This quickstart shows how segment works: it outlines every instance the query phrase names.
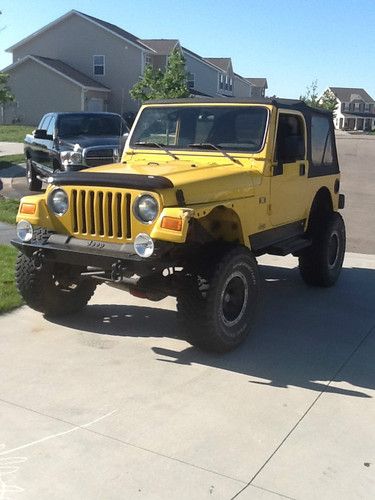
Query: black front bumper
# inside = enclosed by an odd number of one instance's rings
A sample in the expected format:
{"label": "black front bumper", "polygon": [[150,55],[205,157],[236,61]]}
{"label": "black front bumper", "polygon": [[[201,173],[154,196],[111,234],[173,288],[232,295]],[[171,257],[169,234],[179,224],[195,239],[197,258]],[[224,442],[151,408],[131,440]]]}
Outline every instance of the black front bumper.
{"label": "black front bumper", "polygon": [[111,243],[93,240],[85,240],[79,239],[65,235],[52,233],[46,242],[32,240],[34,241],[26,243],[18,239],[11,240],[11,244],[29,257],[41,260],[52,261],[87,267],[90,266],[99,267],[103,269],[110,269],[114,263],[121,261],[126,267],[131,268],[135,271],[149,269],[155,267],[164,267],[171,261],[171,254],[176,245],[168,242],[155,242],[155,249],[153,255],[148,258],[143,258],[137,255],[132,244],[126,244]]}

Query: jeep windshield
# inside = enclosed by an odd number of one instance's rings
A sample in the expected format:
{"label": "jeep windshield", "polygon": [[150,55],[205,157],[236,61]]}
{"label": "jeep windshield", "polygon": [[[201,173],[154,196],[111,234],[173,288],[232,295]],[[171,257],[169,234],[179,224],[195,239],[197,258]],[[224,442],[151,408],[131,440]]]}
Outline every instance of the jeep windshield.
{"label": "jeep windshield", "polygon": [[121,136],[126,130],[120,116],[112,115],[95,114],[87,113],[79,113],[75,114],[60,115],[57,125],[59,137],[63,138],[79,136]]}
{"label": "jeep windshield", "polygon": [[142,112],[132,134],[130,146],[138,148],[150,147],[156,149],[156,143],[170,149],[195,151],[200,150],[212,151],[214,149],[231,151],[255,153],[261,150],[263,146],[268,116],[267,108],[259,106],[247,106],[241,105],[233,106],[192,105],[188,106],[154,106],[146,107]]}

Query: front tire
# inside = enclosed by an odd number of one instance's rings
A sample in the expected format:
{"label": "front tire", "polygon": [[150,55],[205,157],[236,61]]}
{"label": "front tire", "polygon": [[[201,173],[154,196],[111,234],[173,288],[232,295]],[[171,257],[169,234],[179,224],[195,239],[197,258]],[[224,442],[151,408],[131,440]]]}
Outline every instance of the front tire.
{"label": "front tire", "polygon": [[31,191],[41,191],[42,189],[42,182],[38,179],[35,171],[33,165],[31,158],[27,158],[26,163],[26,177],[28,189]]}
{"label": "front tire", "polygon": [[[35,310],[43,313],[47,315],[55,316],[77,312],[84,308],[94,293],[97,283],[93,280],[88,278],[82,279],[78,269],[73,266],[58,263],[46,262],[40,269],[35,266],[34,260],[22,253],[17,256],[16,267],[16,284],[19,292],[28,306]],[[45,230],[40,228],[34,232],[34,241],[43,242],[48,238],[49,233]]]}
{"label": "front tire", "polygon": [[218,352],[226,352],[232,350],[242,343],[250,332],[260,299],[260,276],[256,261],[250,252],[245,247],[234,247],[223,252],[220,256],[215,258],[211,255],[196,273],[192,273],[188,279],[188,286],[179,292],[177,299],[177,309],[181,327],[187,340],[192,344],[204,350]]}
{"label": "front tire", "polygon": [[305,249],[299,257],[299,267],[300,273],[303,279],[308,285],[325,287],[329,287],[334,285],[338,279],[342,268],[345,253],[346,241],[346,235],[344,222],[341,216],[338,212],[330,212],[315,223],[315,227],[311,229],[312,244],[309,248]]}

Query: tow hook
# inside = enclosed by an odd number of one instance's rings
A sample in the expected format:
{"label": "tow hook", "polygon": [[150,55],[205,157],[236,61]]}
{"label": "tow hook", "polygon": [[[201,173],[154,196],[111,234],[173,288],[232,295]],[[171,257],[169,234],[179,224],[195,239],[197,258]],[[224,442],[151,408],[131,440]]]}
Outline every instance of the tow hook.
{"label": "tow hook", "polygon": [[42,267],[44,263],[45,257],[43,251],[40,249],[39,249],[32,253],[34,267],[35,265],[36,270],[41,270]]}
{"label": "tow hook", "polygon": [[112,265],[111,278],[111,280],[117,283],[121,282],[123,279],[126,268],[122,263],[121,261],[118,261]]}

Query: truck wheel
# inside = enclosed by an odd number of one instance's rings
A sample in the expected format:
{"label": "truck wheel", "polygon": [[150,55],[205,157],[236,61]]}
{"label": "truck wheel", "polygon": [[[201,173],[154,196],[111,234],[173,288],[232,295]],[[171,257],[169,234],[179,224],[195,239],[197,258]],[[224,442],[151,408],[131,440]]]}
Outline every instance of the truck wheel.
{"label": "truck wheel", "polygon": [[305,249],[299,257],[299,265],[300,273],[304,281],[309,285],[327,287],[334,285],[338,278],[343,264],[346,242],[346,237],[344,221],[339,213],[335,212],[331,212],[314,225],[311,232],[312,240],[312,244],[309,248]]}
{"label": "truck wheel", "polygon": [[42,189],[42,182],[37,178],[36,173],[33,166],[31,158],[27,158],[26,165],[26,176],[28,189],[31,191],[41,191]]}
{"label": "truck wheel", "polygon": [[[28,306],[35,310],[51,316],[71,313],[79,311],[85,307],[95,291],[96,285],[96,281],[89,279],[80,279],[79,272],[74,270],[74,266],[56,263],[46,263],[39,269],[36,268],[33,259],[28,257],[24,254],[20,253],[17,258],[16,265],[16,282],[18,290]],[[42,241],[48,237],[48,232],[43,229],[38,229],[34,235],[33,240]]]}
{"label": "truck wheel", "polygon": [[229,351],[237,347],[249,334],[260,299],[260,278],[256,260],[248,250],[243,247],[237,247],[229,249],[221,256],[202,266],[200,271],[196,274],[191,274],[188,280],[188,286],[179,292],[177,298],[177,309],[181,327],[186,339],[192,344],[208,351],[223,352]]}

